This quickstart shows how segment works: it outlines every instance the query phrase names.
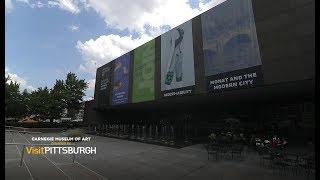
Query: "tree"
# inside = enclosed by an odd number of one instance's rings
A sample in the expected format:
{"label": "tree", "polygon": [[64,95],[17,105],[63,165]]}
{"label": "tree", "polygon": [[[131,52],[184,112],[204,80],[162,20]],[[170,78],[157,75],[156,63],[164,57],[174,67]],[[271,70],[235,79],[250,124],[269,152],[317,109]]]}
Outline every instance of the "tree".
{"label": "tree", "polygon": [[10,101],[11,95],[10,97],[11,93],[10,91],[11,89],[9,81],[11,80],[9,75],[5,77],[5,113],[7,117],[8,115],[8,106]]}
{"label": "tree", "polygon": [[20,86],[21,85],[16,82],[11,81],[9,74],[5,79],[5,116],[8,117],[14,117],[18,118],[22,116],[24,111],[23,106],[22,97],[19,90]]}
{"label": "tree", "polygon": [[79,80],[77,76],[75,74],[70,72],[70,73],[67,74],[67,77],[65,81],[66,105],[66,106],[68,110],[68,116],[72,118],[75,118],[76,113],[81,109],[81,107],[83,99],[82,99],[85,94],[84,92],[88,85],[85,81],[84,79]]}
{"label": "tree", "polygon": [[56,82],[54,86],[50,91],[49,106],[50,106],[49,111],[50,120],[52,123],[54,118],[55,119],[61,118],[61,115],[63,111],[66,107],[66,96],[65,85],[63,80],[56,80]]}
{"label": "tree", "polygon": [[51,120],[60,118],[64,109],[68,109],[68,117],[74,118],[77,112],[81,109],[83,104],[82,99],[85,94],[84,92],[88,85],[83,79],[79,79],[75,74],[70,72],[68,73],[65,81],[61,80],[57,80],[52,89],[48,89],[47,87],[41,87],[36,90],[30,93],[25,89],[21,94],[19,90],[20,86],[18,83],[11,81],[9,75],[5,79],[5,108],[6,116],[15,117],[21,117],[29,115],[35,115],[43,119],[49,119]]}
{"label": "tree", "polygon": [[22,103],[23,108],[22,111],[23,111],[22,113],[24,116],[31,115],[30,112],[29,102],[30,100],[30,93],[26,90],[28,89],[24,89],[24,90],[21,95]]}
{"label": "tree", "polygon": [[42,86],[35,91],[33,91],[30,95],[29,105],[31,114],[39,116],[42,119],[46,119],[50,117],[50,98],[49,89],[46,87],[42,88]]}

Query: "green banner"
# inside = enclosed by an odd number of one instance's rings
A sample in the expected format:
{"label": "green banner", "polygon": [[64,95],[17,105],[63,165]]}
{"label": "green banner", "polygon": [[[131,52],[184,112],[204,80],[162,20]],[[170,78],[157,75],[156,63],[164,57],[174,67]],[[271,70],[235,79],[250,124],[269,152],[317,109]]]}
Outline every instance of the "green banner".
{"label": "green banner", "polygon": [[132,101],[134,103],[154,100],[155,98],[155,92],[154,94],[155,89],[154,85],[155,69],[155,40],[153,40],[137,48],[134,52],[133,78],[133,82]]}

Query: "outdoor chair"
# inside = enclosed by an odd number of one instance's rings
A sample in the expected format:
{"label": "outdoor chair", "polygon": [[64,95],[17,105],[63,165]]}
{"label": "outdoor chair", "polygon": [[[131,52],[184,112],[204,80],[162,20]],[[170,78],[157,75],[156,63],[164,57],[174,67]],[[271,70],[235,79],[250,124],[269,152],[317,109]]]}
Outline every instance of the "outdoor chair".
{"label": "outdoor chair", "polygon": [[271,150],[271,154],[272,160],[271,160],[273,172],[275,172],[277,169],[280,175],[285,175],[288,173],[286,173],[289,166],[290,168],[291,164],[291,163],[287,161],[286,154],[285,154],[280,150],[276,149],[272,149],[274,150]]}
{"label": "outdoor chair", "polygon": [[274,157],[272,160],[272,165],[273,173],[275,173],[278,169],[279,174],[282,175],[287,175],[287,168],[291,166],[290,165],[289,163],[285,161],[283,157]]}
{"label": "outdoor chair", "polygon": [[240,157],[242,157],[242,155],[244,147],[243,145],[235,145],[231,147],[232,160],[234,156],[234,154],[235,154],[239,156]]}
{"label": "outdoor chair", "polygon": [[300,159],[297,155],[295,158],[290,158],[290,156],[287,156],[285,159],[286,162],[290,164],[293,176],[294,175],[298,175],[298,171],[302,170],[300,169],[302,168],[298,165],[301,164],[301,160],[302,162],[301,157]]}
{"label": "outdoor chair", "polygon": [[220,145],[219,152],[225,156],[226,154],[230,152],[230,144],[226,143],[220,143],[222,144],[218,144]]}
{"label": "outdoor chair", "polygon": [[216,160],[218,159],[219,147],[215,145],[209,144],[204,144],[204,146],[207,151],[208,156],[208,160],[211,158],[209,157],[214,155],[216,156]]}
{"label": "outdoor chair", "polygon": [[309,157],[305,157],[300,160],[302,161],[299,161],[298,166],[299,169],[304,171],[307,175],[308,180],[312,171],[313,173],[315,170],[315,157],[311,157],[313,156]]}
{"label": "outdoor chair", "polygon": [[269,167],[273,164],[271,163],[274,157],[273,155],[275,155],[270,151],[271,150],[265,147],[258,147],[257,150],[258,150],[258,154],[260,159],[260,165],[265,166],[265,162],[268,162],[269,166]]}
{"label": "outdoor chair", "polygon": [[293,175],[297,174],[297,172],[299,161],[298,157],[294,155],[286,154],[285,155],[283,159],[284,162],[288,164],[291,168],[292,172]]}

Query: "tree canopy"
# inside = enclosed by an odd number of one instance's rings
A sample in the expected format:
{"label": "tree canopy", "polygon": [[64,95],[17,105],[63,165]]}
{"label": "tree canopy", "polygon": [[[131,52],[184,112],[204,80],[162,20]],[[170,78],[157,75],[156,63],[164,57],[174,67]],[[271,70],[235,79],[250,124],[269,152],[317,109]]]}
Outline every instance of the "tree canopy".
{"label": "tree canopy", "polygon": [[20,117],[24,114],[25,108],[24,106],[22,97],[19,90],[20,89],[20,85],[18,83],[11,81],[9,76],[7,76],[5,80],[5,111],[6,115],[10,114],[13,117]]}
{"label": "tree canopy", "polygon": [[11,81],[9,76],[6,77],[5,82],[5,109],[6,117],[12,117],[19,118],[31,115],[35,115],[42,119],[49,119],[53,122],[53,119],[60,119],[65,109],[67,109],[69,117],[74,118],[76,114],[82,107],[84,92],[88,86],[84,79],[79,79],[75,74],[70,72],[67,75],[65,80],[57,79],[55,83],[51,89],[47,87],[41,87],[29,93],[26,89],[22,92],[20,92],[20,85],[16,82]]}
{"label": "tree canopy", "polygon": [[85,94],[84,91],[88,86],[88,84],[84,81],[86,80],[79,80],[75,74],[73,73],[68,73],[67,76],[65,83],[66,101],[66,106],[68,110],[68,113],[69,117],[74,118],[76,114],[76,113],[81,107],[83,99],[82,99]]}

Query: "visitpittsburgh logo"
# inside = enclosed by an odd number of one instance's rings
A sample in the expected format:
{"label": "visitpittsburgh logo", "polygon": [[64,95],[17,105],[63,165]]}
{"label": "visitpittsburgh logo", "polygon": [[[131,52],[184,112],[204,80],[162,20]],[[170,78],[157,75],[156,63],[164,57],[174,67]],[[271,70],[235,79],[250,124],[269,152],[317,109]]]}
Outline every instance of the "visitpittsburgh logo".
{"label": "visitpittsburgh logo", "polygon": [[96,154],[96,147],[63,147],[59,146],[55,147],[43,146],[29,146],[31,147],[26,147],[26,151],[28,154],[35,155],[54,154],[84,154],[88,155],[92,154]]}

